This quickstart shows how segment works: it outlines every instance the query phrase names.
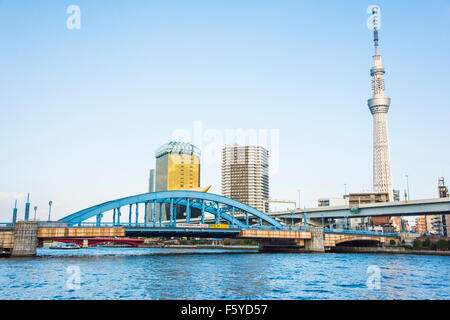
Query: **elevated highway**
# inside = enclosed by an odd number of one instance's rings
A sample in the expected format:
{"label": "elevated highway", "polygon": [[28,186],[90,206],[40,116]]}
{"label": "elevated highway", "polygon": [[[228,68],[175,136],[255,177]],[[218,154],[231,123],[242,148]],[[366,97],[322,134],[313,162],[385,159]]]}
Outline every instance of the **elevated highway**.
{"label": "elevated highway", "polygon": [[343,206],[323,207],[309,208],[303,209],[297,208],[292,211],[287,211],[271,212],[270,216],[285,219],[303,219],[305,212],[307,219],[334,218],[353,218],[372,217],[395,216],[412,216],[427,215],[450,214],[450,198],[437,198],[435,199],[414,200],[406,201],[392,202],[365,204],[357,206]]}

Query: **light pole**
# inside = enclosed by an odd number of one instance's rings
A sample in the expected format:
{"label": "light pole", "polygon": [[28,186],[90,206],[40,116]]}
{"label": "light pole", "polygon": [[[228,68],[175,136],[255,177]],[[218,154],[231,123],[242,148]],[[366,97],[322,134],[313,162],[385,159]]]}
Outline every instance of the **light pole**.
{"label": "light pole", "polygon": [[405,176],[406,177],[407,189],[407,199],[410,200],[411,196],[410,198],[409,183],[409,178],[407,173]]}
{"label": "light pole", "polygon": [[298,190],[298,208],[300,208],[300,194],[301,190],[298,189],[297,192]]}
{"label": "light pole", "polygon": [[51,211],[52,201],[49,201],[49,212],[48,221],[52,220],[51,219]]}
{"label": "light pole", "polygon": [[294,227],[294,210],[291,210],[291,227]]}

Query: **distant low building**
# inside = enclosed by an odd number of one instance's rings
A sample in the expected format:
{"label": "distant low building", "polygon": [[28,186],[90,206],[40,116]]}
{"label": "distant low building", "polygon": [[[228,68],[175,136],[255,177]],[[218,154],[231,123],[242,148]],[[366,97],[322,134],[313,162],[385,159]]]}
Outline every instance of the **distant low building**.
{"label": "distant low building", "polygon": [[350,207],[351,206],[356,206],[362,204],[366,204],[384,202],[388,202],[389,196],[388,192],[384,193],[368,192],[370,193],[352,193],[345,195],[344,194],[344,199],[348,199]]}
{"label": "distant low building", "polygon": [[400,190],[395,190],[394,188],[393,193],[393,201],[397,201],[396,202],[400,201]]}
{"label": "distant low building", "polygon": [[[441,218],[441,227],[442,233],[441,233],[443,236],[450,237],[450,214],[446,214],[448,215],[442,215]],[[444,177],[440,177],[438,180],[438,187],[439,197],[441,198],[445,198],[449,197],[448,187],[445,184]]]}
{"label": "distant low building", "polygon": [[404,219],[400,217],[391,217],[390,220],[391,225],[392,225],[397,233],[405,232],[409,232],[410,231],[410,227],[407,221]]}
{"label": "distant low building", "polygon": [[417,217],[416,218],[416,231],[418,234],[422,234],[427,232],[426,221],[426,220],[425,216],[419,216]]}
{"label": "distant low building", "polygon": [[[349,205],[351,207],[357,206],[365,204],[385,202],[389,202],[389,193],[385,192],[378,193],[376,192],[371,192],[367,193],[351,193],[347,195],[344,195],[344,199],[348,199]],[[370,224],[373,226],[386,225],[390,223],[390,217],[374,217],[370,219]]]}
{"label": "distant low building", "polygon": [[426,223],[427,233],[431,235],[444,235],[443,226],[442,215],[427,215],[425,219],[426,219]]}
{"label": "distant low building", "polygon": [[319,207],[326,206],[343,206],[348,205],[348,201],[347,199],[339,198],[319,198],[318,201],[318,205]]}

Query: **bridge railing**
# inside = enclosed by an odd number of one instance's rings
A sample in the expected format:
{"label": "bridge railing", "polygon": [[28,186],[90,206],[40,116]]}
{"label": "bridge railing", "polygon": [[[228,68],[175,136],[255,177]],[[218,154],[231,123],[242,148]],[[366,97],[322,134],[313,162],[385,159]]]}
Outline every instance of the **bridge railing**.
{"label": "bridge railing", "polygon": [[[100,225],[95,222],[84,222],[79,225],[81,227],[113,227],[136,228],[153,227],[153,223],[126,223],[114,224],[111,222],[102,222]],[[155,227],[171,228],[178,227],[201,228],[207,229],[211,227],[206,224],[192,224],[188,225],[184,223],[180,225],[171,225],[168,221],[160,226],[158,222]],[[243,229],[262,230],[279,230],[275,226],[259,225],[250,225],[243,228]],[[310,228],[306,226],[298,226],[296,227],[284,226],[283,231],[310,231]],[[235,229],[231,225],[227,225],[229,229]]]}
{"label": "bridge railing", "polygon": [[283,230],[288,231],[306,231],[306,232],[310,231],[310,227],[306,226],[301,226],[293,227],[285,226],[283,229]]}
{"label": "bridge railing", "polygon": [[401,235],[397,233],[393,233],[378,231],[361,230],[341,229],[336,229],[324,228],[324,232],[329,233],[339,233],[350,234],[365,235],[363,234],[370,235],[389,236],[394,237],[398,237]]}
{"label": "bridge railing", "polygon": [[[300,226],[294,227],[288,226],[284,226],[282,230],[285,231],[310,231],[310,228],[307,226]],[[251,225],[247,227],[249,228],[244,228],[247,229],[266,230],[276,230],[280,231],[280,229],[278,229],[275,227],[271,226],[267,226],[263,225],[264,226],[256,225]]]}
{"label": "bridge railing", "polygon": [[[322,230],[326,233],[334,233],[366,235],[375,235],[384,236],[399,237],[399,233],[393,233],[378,231],[359,230],[343,229],[337,229],[325,228]],[[102,222],[100,225],[95,222],[84,222],[79,225],[81,227],[113,227],[136,228],[153,227],[153,223],[129,223],[113,224],[113,222]],[[49,222],[39,222],[37,226],[42,227],[53,228],[62,227],[67,227],[67,223],[61,222],[51,221]],[[243,228],[243,229],[260,230],[280,230],[273,226],[261,225],[250,225]],[[285,231],[310,231],[310,227],[306,226],[284,226],[282,230]],[[209,225],[202,224],[204,225],[193,224],[189,225],[183,224],[182,227],[197,228],[201,228],[210,229]],[[169,223],[171,222],[161,223],[161,226],[157,223],[156,227],[171,228],[177,227]],[[15,225],[12,223],[0,223],[0,228],[11,228]],[[234,229],[232,226],[228,225],[228,228]]]}
{"label": "bridge railing", "polygon": [[0,228],[10,228],[14,226],[14,224],[12,223],[0,223]]}
{"label": "bridge railing", "polygon": [[64,222],[53,221],[50,221],[46,222],[40,222],[38,223],[38,227],[49,228],[59,228],[68,227],[68,224]]}

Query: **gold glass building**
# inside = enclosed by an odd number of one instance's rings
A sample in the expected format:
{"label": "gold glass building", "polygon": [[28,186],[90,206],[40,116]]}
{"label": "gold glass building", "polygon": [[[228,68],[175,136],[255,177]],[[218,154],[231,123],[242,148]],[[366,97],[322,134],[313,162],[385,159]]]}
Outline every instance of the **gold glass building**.
{"label": "gold glass building", "polygon": [[190,189],[200,187],[200,150],[192,144],[172,141],[165,144],[158,149],[155,154],[156,160],[155,191],[164,191]]}
{"label": "gold glass building", "polygon": [[[155,153],[156,162],[155,169],[150,171],[149,192],[167,191],[176,190],[189,190],[205,192],[210,188],[200,188],[200,149],[189,143],[171,141],[158,148]],[[156,206],[157,213],[161,209],[162,220],[167,220],[169,217],[169,206],[166,204]],[[180,205],[176,205],[176,209],[177,219],[184,219],[186,210],[185,206]],[[151,204],[149,204],[148,222],[152,221],[153,217],[153,209]],[[200,214],[196,208],[191,208],[191,217],[195,217]]]}

